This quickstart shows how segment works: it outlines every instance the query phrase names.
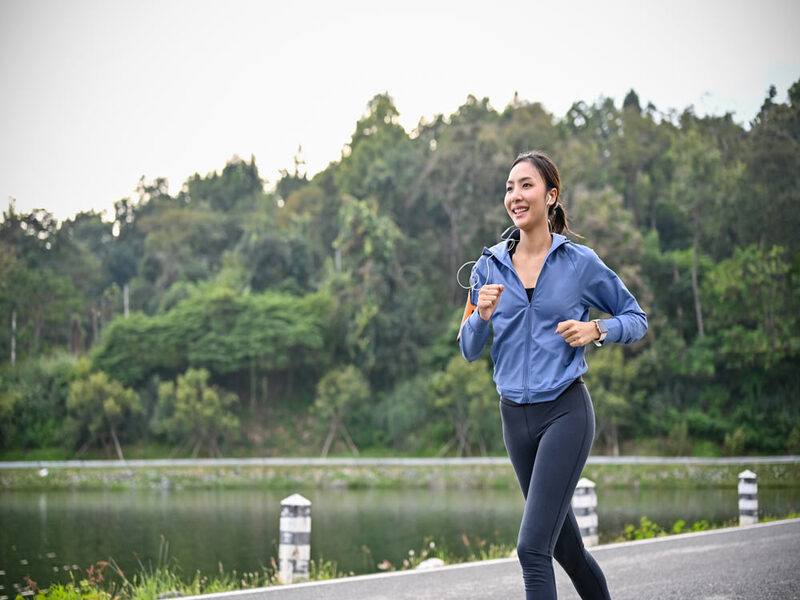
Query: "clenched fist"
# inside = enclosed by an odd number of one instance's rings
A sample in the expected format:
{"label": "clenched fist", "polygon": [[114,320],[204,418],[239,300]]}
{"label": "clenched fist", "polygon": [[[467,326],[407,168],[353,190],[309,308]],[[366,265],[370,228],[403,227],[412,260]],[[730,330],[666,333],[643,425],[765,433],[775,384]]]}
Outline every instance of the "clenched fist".
{"label": "clenched fist", "polygon": [[559,323],[554,334],[560,334],[569,345],[573,347],[581,347],[600,337],[600,333],[596,325],[593,321],[586,322],[575,320],[567,320]]}
{"label": "clenched fist", "polygon": [[496,308],[504,288],[503,284],[487,284],[480,288],[478,299],[477,308],[479,317],[485,321],[489,320]]}

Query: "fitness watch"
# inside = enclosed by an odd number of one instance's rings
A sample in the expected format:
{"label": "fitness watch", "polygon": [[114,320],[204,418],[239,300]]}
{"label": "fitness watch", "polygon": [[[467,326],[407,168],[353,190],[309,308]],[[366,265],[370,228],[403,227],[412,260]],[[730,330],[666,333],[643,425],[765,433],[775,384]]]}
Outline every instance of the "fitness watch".
{"label": "fitness watch", "polygon": [[600,336],[597,340],[593,340],[593,342],[597,347],[601,347],[603,343],[606,338],[608,332],[608,328],[604,320],[598,319],[593,320],[600,334]]}

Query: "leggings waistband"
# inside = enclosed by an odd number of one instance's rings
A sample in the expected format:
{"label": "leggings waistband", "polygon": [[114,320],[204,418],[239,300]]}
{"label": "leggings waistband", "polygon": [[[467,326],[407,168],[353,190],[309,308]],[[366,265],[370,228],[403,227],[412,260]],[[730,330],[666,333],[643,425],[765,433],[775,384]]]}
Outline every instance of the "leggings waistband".
{"label": "leggings waistband", "polygon": [[[559,399],[576,384],[584,384],[583,376],[580,376],[568,385],[556,399],[551,401],[554,402]],[[508,406],[516,407],[530,405],[537,403],[519,403],[503,397],[500,397],[500,402]]]}

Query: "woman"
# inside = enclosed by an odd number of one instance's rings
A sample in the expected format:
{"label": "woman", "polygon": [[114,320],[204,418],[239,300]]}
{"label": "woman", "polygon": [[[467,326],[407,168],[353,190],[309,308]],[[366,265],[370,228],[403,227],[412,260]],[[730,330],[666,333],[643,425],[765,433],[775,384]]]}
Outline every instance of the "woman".
{"label": "woman", "polygon": [[[570,502],[592,444],[595,424],[591,399],[581,377],[587,370],[583,347],[592,341],[599,346],[609,342],[630,343],[642,338],[648,326],[645,313],[615,273],[606,266],[590,248],[570,242],[562,234],[569,231],[565,212],[559,201],[562,186],[558,169],[550,158],[539,151],[520,154],[513,163],[507,182],[504,205],[516,228],[509,239],[483,251],[473,270],[473,277],[483,278],[483,287],[471,289],[459,338],[462,355],[469,361],[479,358],[488,338],[490,320],[493,328],[492,356],[506,448],[526,500],[517,546],[528,600],[557,598],[552,560],[554,556],[569,575],[581,598],[610,598],[603,572],[584,546]],[[587,321],[591,305],[613,317]]]}

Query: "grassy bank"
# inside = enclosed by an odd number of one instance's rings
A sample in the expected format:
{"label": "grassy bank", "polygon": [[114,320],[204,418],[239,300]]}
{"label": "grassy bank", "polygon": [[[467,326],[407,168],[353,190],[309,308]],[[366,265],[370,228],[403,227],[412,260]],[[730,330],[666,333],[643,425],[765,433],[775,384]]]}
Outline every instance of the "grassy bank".
{"label": "grassy bank", "polygon": [[[293,490],[315,488],[362,489],[493,489],[516,488],[517,482],[510,465],[370,466],[254,466],[212,467],[204,466],[113,468],[50,468],[45,475],[37,469],[0,469],[0,489],[40,490],[55,489],[159,489],[264,488]],[[583,475],[605,488],[664,489],[735,488],[738,482],[738,473],[747,468],[757,473],[759,487],[800,487],[800,464],[748,464],[745,460],[740,464],[706,465],[670,464],[648,465],[586,465]]]}
{"label": "grassy bank", "polygon": [[[213,575],[195,572],[193,576],[186,578],[177,564],[167,559],[164,541],[156,568],[141,567],[138,572],[127,575],[113,563],[101,561],[78,573],[80,577],[67,584],[55,584],[41,590],[36,583],[27,578],[26,585],[16,589],[16,600],[33,596],[37,600],[152,600],[249,589],[280,585],[276,560],[272,558],[269,566],[257,571],[241,573],[221,571]],[[425,540],[419,550],[409,550],[403,561],[395,565],[385,560],[374,565],[377,571],[411,570],[427,559],[436,558],[447,564],[511,557],[516,556],[514,545],[489,543],[479,538],[468,539],[465,534],[463,542],[468,551],[466,556],[454,556],[431,538]],[[614,541],[619,542],[701,531],[736,525],[732,522],[714,526],[703,520],[688,526],[683,519],[666,528],[642,516],[639,527],[628,525],[623,535]],[[319,559],[310,563],[310,580],[315,581],[351,576],[354,574],[341,571],[335,562]],[[796,512],[782,517],[789,519],[799,517]]]}

